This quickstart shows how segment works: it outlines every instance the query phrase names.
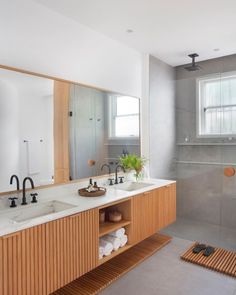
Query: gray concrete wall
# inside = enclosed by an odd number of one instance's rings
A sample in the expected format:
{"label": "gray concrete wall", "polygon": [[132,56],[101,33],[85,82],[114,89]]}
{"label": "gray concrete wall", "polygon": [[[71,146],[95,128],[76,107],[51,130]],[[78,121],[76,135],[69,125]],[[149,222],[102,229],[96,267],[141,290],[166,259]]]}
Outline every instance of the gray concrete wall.
{"label": "gray concrete wall", "polygon": [[175,69],[155,57],[150,56],[149,64],[150,64],[149,76],[150,86],[150,94],[149,98],[150,104],[150,147],[150,157],[149,161],[150,169],[150,176],[160,178],[175,178],[175,148],[176,144],[175,129]]}
{"label": "gray concrete wall", "polygon": [[[232,228],[236,228],[236,176],[232,177],[225,177],[223,173],[226,163],[236,163],[236,146],[226,145],[229,143],[236,143],[235,139],[230,140],[226,138],[198,138],[196,132],[196,78],[209,74],[227,72],[236,70],[236,55],[229,56],[210,60],[198,63],[202,69],[195,72],[187,72],[182,65],[176,68],[176,139],[177,143],[184,143],[186,136],[189,140],[189,143],[198,143],[199,145],[186,146],[177,145],[177,160],[189,162],[193,161],[203,163],[201,164],[194,164],[190,163],[186,164],[181,163],[177,163],[177,212],[178,216]],[[220,143],[225,145],[202,145],[205,143]],[[214,165],[214,163],[222,163],[219,165]],[[203,164],[207,162],[210,164]]]}

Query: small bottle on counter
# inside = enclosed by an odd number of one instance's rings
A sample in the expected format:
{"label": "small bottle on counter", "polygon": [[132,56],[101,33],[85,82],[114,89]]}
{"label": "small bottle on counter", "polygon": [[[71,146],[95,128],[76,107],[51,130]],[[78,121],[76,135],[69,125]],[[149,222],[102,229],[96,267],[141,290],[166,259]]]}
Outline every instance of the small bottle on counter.
{"label": "small bottle on counter", "polygon": [[86,190],[89,192],[92,192],[93,190],[93,183],[92,178],[90,178],[89,183],[89,184]]}
{"label": "small bottle on counter", "polygon": [[97,191],[99,189],[97,185],[97,182],[94,182],[93,188]]}

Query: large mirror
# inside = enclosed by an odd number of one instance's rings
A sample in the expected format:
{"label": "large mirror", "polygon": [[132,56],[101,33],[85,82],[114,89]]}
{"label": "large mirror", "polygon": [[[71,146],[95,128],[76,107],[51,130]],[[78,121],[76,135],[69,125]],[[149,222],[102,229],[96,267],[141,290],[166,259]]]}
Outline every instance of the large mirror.
{"label": "large mirror", "polygon": [[9,183],[11,175],[17,174],[21,180],[27,176],[32,177],[36,186],[40,186],[66,182],[72,180],[109,173],[107,167],[101,170],[103,164],[109,164],[112,172],[114,171],[120,156],[131,153],[140,154],[140,103],[138,98],[132,97],[71,83],[3,68],[0,68],[0,183],[0,193],[15,190]]}

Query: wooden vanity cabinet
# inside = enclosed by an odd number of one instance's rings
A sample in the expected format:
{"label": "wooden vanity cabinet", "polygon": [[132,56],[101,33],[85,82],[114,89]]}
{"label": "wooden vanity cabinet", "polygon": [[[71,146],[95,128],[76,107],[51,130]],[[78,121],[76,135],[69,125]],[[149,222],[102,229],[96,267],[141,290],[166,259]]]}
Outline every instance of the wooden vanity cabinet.
{"label": "wooden vanity cabinet", "polygon": [[53,221],[46,224],[46,253],[47,259],[46,263],[47,283],[47,294],[51,293],[94,268],[98,265],[98,252],[99,230],[99,222],[98,211],[97,209],[93,209],[74,215]]}
{"label": "wooden vanity cabinet", "polygon": [[176,185],[174,182],[173,184],[162,187],[157,189],[152,192],[154,192],[153,205],[153,210],[154,226],[155,232],[158,231],[172,223],[176,220]]}
{"label": "wooden vanity cabinet", "polygon": [[6,236],[0,237],[0,295],[42,295],[49,294],[89,271],[98,265],[98,245],[99,225],[98,210],[94,209],[60,219],[44,224],[20,231]]}
{"label": "wooden vanity cabinet", "polygon": [[132,198],[132,224],[130,236],[130,243],[135,244],[145,239],[155,233],[161,229],[174,222],[176,218],[176,183],[143,193]]}
{"label": "wooden vanity cabinet", "polygon": [[[86,211],[53,221],[8,235],[0,237],[0,295],[47,295],[85,274],[99,265],[98,253],[99,241],[99,208]],[[148,191],[116,204],[122,212],[127,214],[123,216],[127,219],[127,233],[129,237],[128,248],[147,238],[176,220],[176,185],[172,184],[154,190]]]}
{"label": "wooden vanity cabinet", "polygon": [[41,225],[4,236],[0,238],[0,295],[42,295],[47,294],[46,289],[46,274],[45,270],[46,254],[45,241],[46,225]]}
{"label": "wooden vanity cabinet", "polygon": [[152,235],[154,231],[153,224],[153,198],[154,196],[153,191],[150,191],[136,196],[132,198],[132,221],[130,237],[130,242],[131,244],[135,244],[145,239],[151,235]]}

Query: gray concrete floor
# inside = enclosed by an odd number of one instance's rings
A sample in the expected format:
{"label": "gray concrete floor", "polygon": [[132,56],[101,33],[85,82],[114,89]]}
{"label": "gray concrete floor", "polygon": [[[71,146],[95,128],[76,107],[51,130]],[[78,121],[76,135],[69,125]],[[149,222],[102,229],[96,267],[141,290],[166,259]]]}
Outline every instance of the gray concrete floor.
{"label": "gray concrete floor", "polygon": [[173,238],[172,242],[149,258],[131,271],[119,279],[99,294],[104,295],[174,295],[236,295],[236,279],[224,275],[187,262],[180,260],[180,255],[190,247],[192,243],[192,241],[179,238]]}
{"label": "gray concrete floor", "polygon": [[236,251],[236,230],[225,227],[220,226],[206,223],[192,220],[188,219],[178,218],[176,222],[163,230],[163,233],[174,237],[178,237],[186,240],[197,241],[205,243],[216,247],[220,247],[226,249]]}

